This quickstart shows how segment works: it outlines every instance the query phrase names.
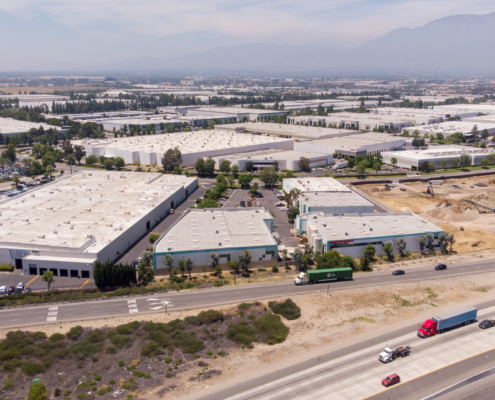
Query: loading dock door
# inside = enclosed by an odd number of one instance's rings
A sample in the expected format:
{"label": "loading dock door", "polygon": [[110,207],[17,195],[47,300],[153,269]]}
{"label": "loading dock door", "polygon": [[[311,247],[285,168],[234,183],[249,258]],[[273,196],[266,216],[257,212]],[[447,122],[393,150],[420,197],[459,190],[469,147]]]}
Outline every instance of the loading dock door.
{"label": "loading dock door", "polygon": [[22,269],[22,259],[15,259],[15,269]]}

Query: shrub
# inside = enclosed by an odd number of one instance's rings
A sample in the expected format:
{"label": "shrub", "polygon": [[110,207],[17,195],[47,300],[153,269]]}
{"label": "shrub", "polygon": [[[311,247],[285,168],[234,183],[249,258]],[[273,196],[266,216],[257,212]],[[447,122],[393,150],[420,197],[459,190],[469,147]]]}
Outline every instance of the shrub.
{"label": "shrub", "polygon": [[230,323],[227,329],[227,338],[232,341],[238,344],[247,346],[257,339],[256,332],[252,327],[245,322],[241,322],[237,324]]}
{"label": "shrub", "polygon": [[94,376],[95,381],[101,381],[101,377],[100,375],[95,373]]}
{"label": "shrub", "polygon": [[64,397],[70,396],[69,395],[73,392],[69,390],[65,390],[64,393]]}
{"label": "shrub", "polygon": [[283,342],[286,338],[289,332],[289,328],[282,323],[280,316],[273,314],[269,313],[255,321],[254,324],[257,329],[261,334],[266,335],[266,339],[264,340],[267,344],[271,345]]}
{"label": "shrub", "polygon": [[183,319],[188,324],[195,326],[199,326],[203,324],[202,319],[198,316],[190,316]]}
{"label": "shrub", "polygon": [[212,351],[207,351],[207,353],[206,354],[210,356],[214,354],[213,353]]}
{"label": "shrub", "polygon": [[120,367],[124,367],[125,364],[124,361],[119,361],[118,366]]}
{"label": "shrub", "polygon": [[58,388],[57,387],[54,391],[54,395],[55,397],[59,397],[61,393],[61,390]]}
{"label": "shrub", "polygon": [[22,361],[21,361],[17,359],[13,359],[9,361],[5,361],[3,364],[3,371],[9,373],[15,372],[16,368],[20,367],[22,365]]}
{"label": "shrub", "polygon": [[77,327],[72,327],[67,334],[66,333],[67,338],[74,340],[78,339],[81,335],[83,331],[83,328],[80,326],[75,326]]}
{"label": "shrub", "polygon": [[34,339],[46,339],[47,337],[47,335],[43,332],[37,331],[33,333],[32,332],[31,337]]}
{"label": "shrub", "polygon": [[209,324],[217,322],[222,321],[224,317],[222,312],[214,310],[207,310],[209,311],[204,311],[197,315],[200,319],[201,317],[202,322],[206,324]]}
{"label": "shrub", "polygon": [[114,331],[115,334],[110,336],[110,340],[115,347],[119,349],[121,349],[124,347],[128,348],[131,344],[133,339],[129,336],[125,335],[120,335],[115,332]]}
{"label": "shrub", "polygon": [[298,319],[301,315],[301,311],[299,307],[291,300],[293,299],[288,299],[284,302],[280,303],[273,302],[269,302],[268,304],[271,310],[276,314],[281,315],[288,320],[293,320]]}
{"label": "shrub", "polygon": [[95,363],[99,361],[100,360],[96,357],[92,357],[92,362]]}
{"label": "shrub", "polygon": [[82,339],[72,344],[71,349],[75,354],[80,354],[87,357],[91,357],[97,352],[102,350],[105,339],[105,335],[103,331],[99,330],[93,330],[87,335]]}
{"label": "shrub", "polygon": [[50,341],[55,342],[59,341],[64,339],[64,335],[59,333],[53,333],[49,338]]}
{"label": "shrub", "polygon": [[279,269],[277,265],[273,265],[271,268],[272,272],[274,273],[278,273],[279,271]]}
{"label": "shrub", "polygon": [[255,320],[256,318],[257,317],[253,314],[250,314],[246,317],[251,320]]}
{"label": "shrub", "polygon": [[30,362],[31,361],[22,363],[21,369],[23,373],[29,376],[33,376],[38,374],[43,373],[46,371],[44,365],[38,363]]}
{"label": "shrub", "polygon": [[249,303],[241,303],[241,305],[240,303],[238,307],[239,309],[240,310],[245,310],[251,306],[253,304]]}
{"label": "shrub", "polygon": [[0,271],[11,272],[13,272],[14,268],[14,266],[10,264],[0,264]]}
{"label": "shrub", "polygon": [[166,363],[170,363],[174,360],[173,359],[169,357],[165,359],[164,362]]}
{"label": "shrub", "polygon": [[107,347],[107,348],[105,352],[108,354],[116,354],[116,347],[112,346],[111,346]]}
{"label": "shrub", "polygon": [[3,386],[3,390],[8,390],[13,388],[13,383],[11,378],[6,378]]}
{"label": "shrub", "polygon": [[225,356],[225,352],[221,351],[220,351],[216,354],[219,356]]}
{"label": "shrub", "polygon": [[107,393],[112,392],[114,390],[113,388],[109,386],[109,387],[102,388],[97,391],[97,393],[99,396],[103,396]]}
{"label": "shrub", "polygon": [[84,393],[80,393],[76,395],[77,399],[81,400],[85,398],[86,396],[86,394]]}
{"label": "shrub", "polygon": [[141,356],[146,357],[157,356],[163,354],[161,348],[157,343],[153,342],[149,342],[142,346],[141,351]]}
{"label": "shrub", "polygon": [[122,335],[123,334],[127,334],[131,332],[131,330],[133,330],[137,329],[141,327],[141,325],[138,321],[134,321],[127,324],[117,326],[116,329],[117,333]]}
{"label": "shrub", "polygon": [[115,384],[115,380],[113,379],[112,378],[109,382],[109,385],[114,385]]}
{"label": "shrub", "polygon": [[132,373],[135,376],[142,377],[146,374],[142,371],[137,370]]}
{"label": "shrub", "polygon": [[201,351],[204,347],[203,341],[196,339],[194,333],[183,333],[181,332],[175,336],[173,344],[177,347],[182,347],[183,352],[191,354]]}
{"label": "shrub", "polygon": [[166,376],[166,378],[172,378],[173,376],[173,374],[169,373],[167,373]]}
{"label": "shrub", "polygon": [[29,392],[27,399],[28,400],[48,400],[48,394],[46,388],[43,383],[39,382],[36,382],[30,387]]}

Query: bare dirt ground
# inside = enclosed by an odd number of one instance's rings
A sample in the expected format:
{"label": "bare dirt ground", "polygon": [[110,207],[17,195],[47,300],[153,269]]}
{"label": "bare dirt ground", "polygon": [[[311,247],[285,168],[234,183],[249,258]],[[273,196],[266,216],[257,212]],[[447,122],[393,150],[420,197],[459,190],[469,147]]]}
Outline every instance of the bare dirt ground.
{"label": "bare dirt ground", "polygon": [[[359,188],[398,212],[413,212],[420,215],[449,233],[453,233],[457,239],[453,249],[458,253],[465,253],[491,249],[495,249],[495,214],[480,214],[478,209],[483,209],[462,201],[464,199],[495,210],[495,179],[488,177],[454,179],[445,181],[443,185],[432,185],[435,197],[422,193],[429,185],[425,183],[413,183],[399,184],[391,190],[385,190],[383,185],[364,185]],[[400,187],[407,190],[401,192]],[[447,201],[450,205],[446,206]]]}
{"label": "bare dirt ground", "polygon": [[[197,360],[209,363],[208,368],[223,372],[206,380],[198,374],[203,370],[199,365],[170,379],[165,379],[162,386],[147,389],[138,393],[136,399],[194,399],[246,380],[251,379],[284,367],[381,334],[384,326],[393,330],[411,324],[411,319],[420,320],[429,318],[432,314],[495,298],[495,273],[467,277],[450,278],[440,282],[404,284],[391,287],[341,291],[338,295],[327,296],[324,290],[314,294],[297,296],[293,299],[301,309],[302,317],[294,321],[282,320],[291,330],[285,343],[270,346],[262,343],[256,343],[253,349],[232,349],[229,356]],[[101,320],[31,327],[26,330],[44,332],[48,335],[59,332],[65,332],[71,327],[77,325],[95,328],[112,327],[136,320],[136,316]],[[181,312],[146,316],[147,320],[158,322],[168,322],[175,319],[198,314],[201,310],[194,310],[189,312]],[[230,305],[215,308],[225,312],[236,312],[237,305]],[[0,331],[0,338],[4,338],[7,331]]]}

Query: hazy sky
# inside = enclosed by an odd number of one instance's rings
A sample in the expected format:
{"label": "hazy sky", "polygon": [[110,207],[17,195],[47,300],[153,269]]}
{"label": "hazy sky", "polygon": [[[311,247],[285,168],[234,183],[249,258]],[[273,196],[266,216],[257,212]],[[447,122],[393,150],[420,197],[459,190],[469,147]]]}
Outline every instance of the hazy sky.
{"label": "hazy sky", "polygon": [[267,43],[310,44],[331,43],[347,46],[352,46],[385,34],[394,29],[402,27],[416,28],[438,18],[459,14],[485,14],[495,11],[494,0],[262,0],[143,0],[139,1],[119,0],[0,0],[0,34],[9,41],[2,53],[8,55],[3,61],[12,66],[28,62],[37,64],[68,60],[80,62],[109,62],[144,56],[159,57],[192,53],[227,45],[263,42]]}

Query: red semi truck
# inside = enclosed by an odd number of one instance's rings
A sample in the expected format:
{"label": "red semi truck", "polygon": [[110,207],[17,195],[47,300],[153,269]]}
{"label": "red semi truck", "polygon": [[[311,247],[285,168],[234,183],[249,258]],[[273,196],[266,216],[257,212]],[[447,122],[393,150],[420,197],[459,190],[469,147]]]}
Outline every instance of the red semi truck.
{"label": "red semi truck", "polygon": [[477,308],[470,306],[445,313],[427,320],[421,326],[417,333],[418,337],[425,338],[440,333],[441,333],[447,329],[471,323],[477,316]]}

